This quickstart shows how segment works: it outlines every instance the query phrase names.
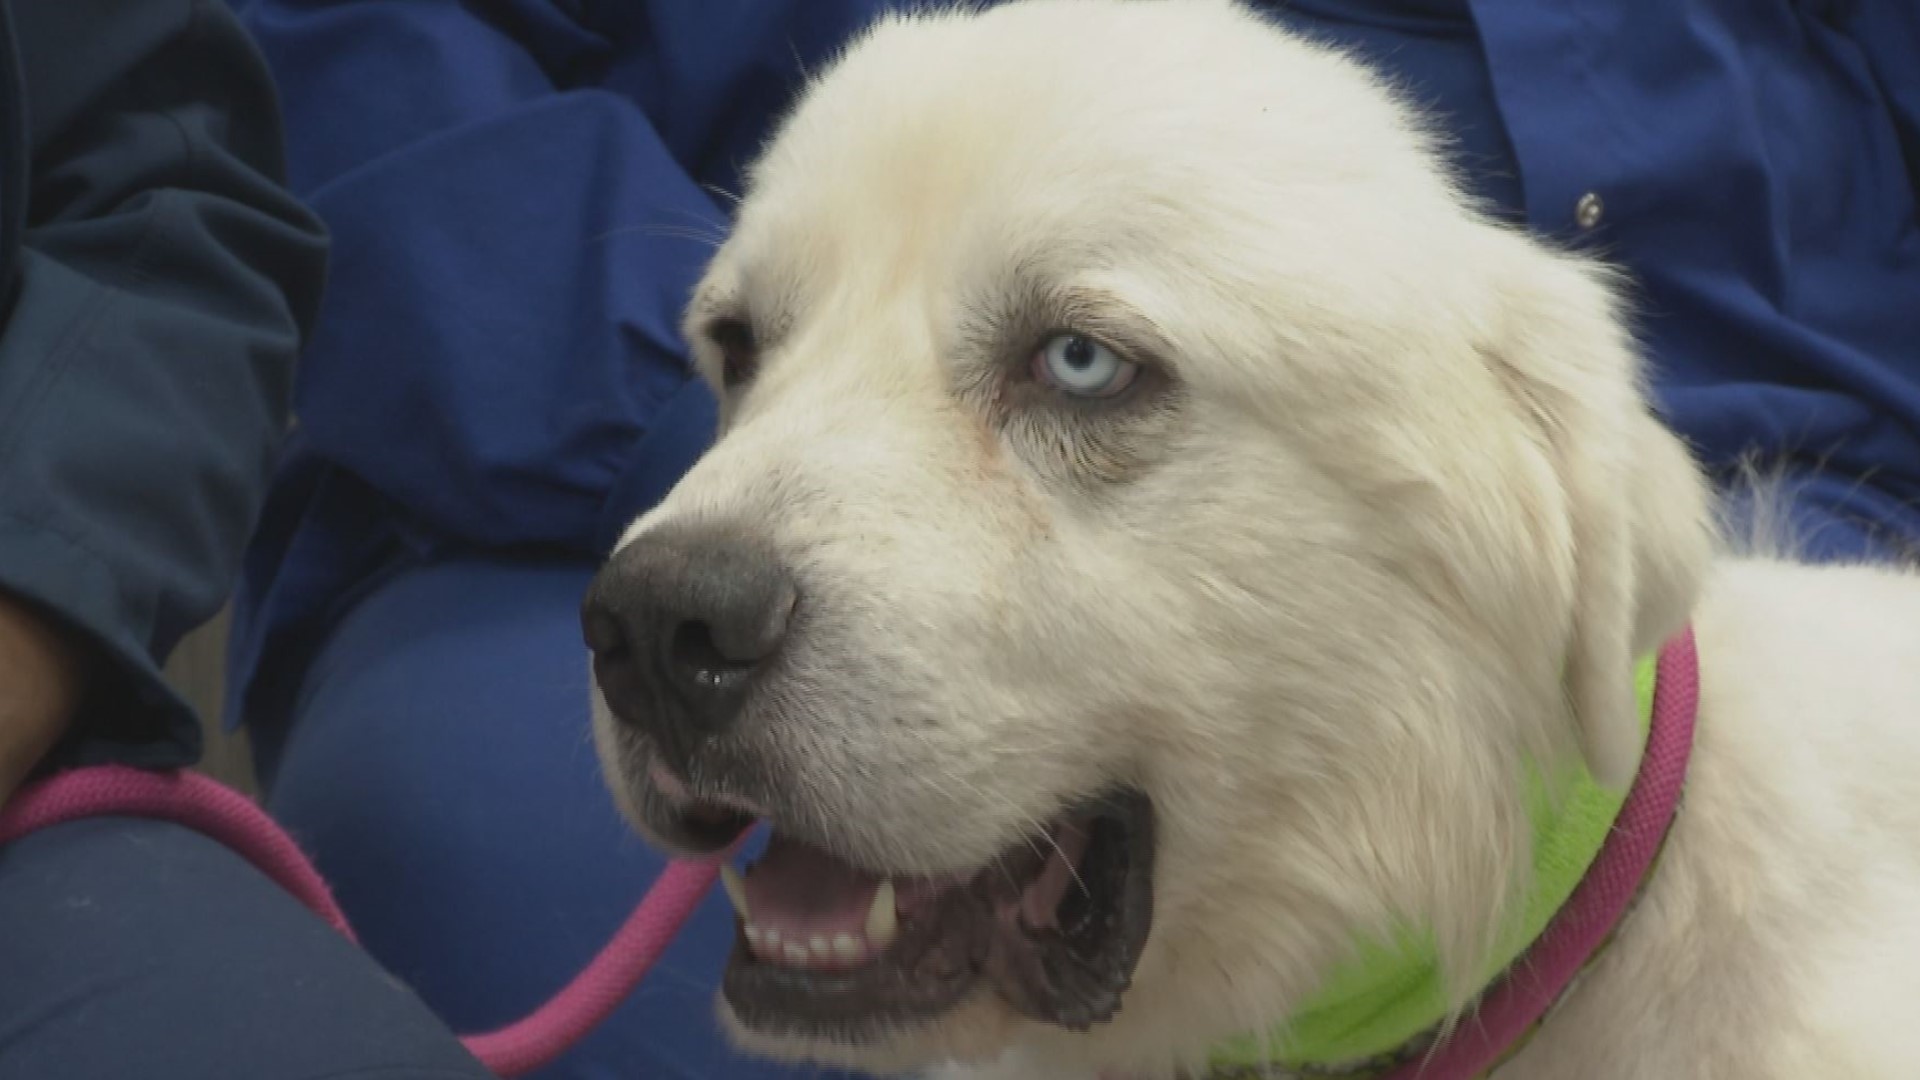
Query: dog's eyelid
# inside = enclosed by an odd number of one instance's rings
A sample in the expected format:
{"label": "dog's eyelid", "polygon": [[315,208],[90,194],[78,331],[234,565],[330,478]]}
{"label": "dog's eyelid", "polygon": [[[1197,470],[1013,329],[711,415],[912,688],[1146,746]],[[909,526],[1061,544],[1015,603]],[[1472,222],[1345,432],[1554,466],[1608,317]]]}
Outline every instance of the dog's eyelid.
{"label": "dog's eyelid", "polygon": [[750,320],[741,314],[726,313],[712,315],[704,323],[704,334],[719,348],[743,347],[751,348],[755,339]]}
{"label": "dog's eyelid", "polygon": [[1115,333],[1113,325],[1083,320],[1075,320],[1049,326],[1033,337],[1027,355],[1038,351],[1055,339],[1063,336],[1081,338],[1110,351],[1121,360],[1144,367],[1156,363],[1152,354],[1140,348],[1138,343],[1122,333]]}
{"label": "dog's eyelid", "polygon": [[709,318],[704,325],[705,336],[721,353],[721,383],[730,390],[750,381],[757,371],[759,358],[758,346],[751,322],[743,316],[732,314],[720,314]]}
{"label": "dog's eyelid", "polygon": [[1166,340],[1152,318],[1120,294],[1108,289],[1081,284],[1040,290],[1031,303],[1028,326],[1040,330],[1031,344],[1038,349],[1053,335],[1068,334],[1084,336],[1114,352],[1118,356],[1145,369],[1153,369],[1164,375],[1173,374],[1166,358],[1170,353]]}

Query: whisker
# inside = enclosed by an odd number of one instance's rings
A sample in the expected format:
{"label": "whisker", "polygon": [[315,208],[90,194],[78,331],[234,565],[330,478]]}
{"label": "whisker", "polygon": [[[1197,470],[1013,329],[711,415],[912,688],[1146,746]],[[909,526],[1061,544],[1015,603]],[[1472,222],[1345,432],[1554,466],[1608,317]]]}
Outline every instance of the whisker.
{"label": "whisker", "polygon": [[[996,799],[1034,830],[1022,838],[1027,847],[1038,855],[1043,853],[1034,843],[1033,833],[1037,833],[1053,850],[1068,868],[1069,874],[1082,895],[1091,897],[1091,891],[1081,877],[1072,859],[1068,857],[1054,836],[1051,828],[1021,811],[1011,800],[1000,794],[988,792],[957,774],[950,774],[946,776],[982,798]],[[1009,884],[1018,884],[1009,880]]]}

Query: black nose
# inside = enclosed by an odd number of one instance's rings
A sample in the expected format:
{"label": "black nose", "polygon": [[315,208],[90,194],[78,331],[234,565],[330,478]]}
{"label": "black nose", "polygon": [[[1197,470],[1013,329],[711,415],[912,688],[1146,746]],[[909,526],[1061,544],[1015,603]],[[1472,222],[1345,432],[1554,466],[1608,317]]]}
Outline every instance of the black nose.
{"label": "black nose", "polygon": [[596,679],[615,717],[648,733],[681,765],[703,740],[725,731],[737,718],[753,674],[777,653],[787,634],[798,596],[791,576],[771,552],[736,533],[721,531],[683,531],[638,537],[615,554],[596,576],[583,603],[582,620],[586,642],[593,653]]}

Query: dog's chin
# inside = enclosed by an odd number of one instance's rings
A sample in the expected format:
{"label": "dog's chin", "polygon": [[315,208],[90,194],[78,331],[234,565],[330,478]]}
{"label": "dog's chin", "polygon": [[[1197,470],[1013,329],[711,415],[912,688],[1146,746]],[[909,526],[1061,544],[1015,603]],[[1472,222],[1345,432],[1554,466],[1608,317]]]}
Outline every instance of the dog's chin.
{"label": "dog's chin", "polygon": [[772,1034],[745,1025],[722,993],[718,1000],[719,1020],[730,1041],[747,1055],[794,1064],[848,1068],[879,1075],[912,1074],[938,1063],[984,1066],[1002,1058],[1018,1037],[1018,1027],[1027,1022],[988,987],[981,986],[937,1020],[896,1025],[860,1041],[840,1041],[827,1038]]}
{"label": "dog's chin", "polygon": [[[1117,1015],[1152,926],[1155,823],[1152,801],[1139,791],[1124,788],[1072,804],[1039,832],[1014,836],[1000,854],[978,866],[930,877],[859,864],[836,852],[832,837],[796,837],[773,819],[765,854],[728,886],[736,909],[735,941],[722,981],[722,1011],[738,1040],[760,1053],[866,1067],[924,1064],[924,1055],[990,1054],[1002,1041],[994,1033],[1017,1019],[1082,1032]],[[711,855],[734,845],[759,819],[739,802],[679,798],[648,784],[631,796],[645,833],[684,855]]]}

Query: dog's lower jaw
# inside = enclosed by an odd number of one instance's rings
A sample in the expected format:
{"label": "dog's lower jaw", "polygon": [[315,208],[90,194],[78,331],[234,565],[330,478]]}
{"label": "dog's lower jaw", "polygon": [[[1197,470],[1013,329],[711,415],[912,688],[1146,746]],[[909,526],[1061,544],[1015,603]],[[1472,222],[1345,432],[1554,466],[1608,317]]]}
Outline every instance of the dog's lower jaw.
{"label": "dog's lower jaw", "polygon": [[791,1063],[847,1067],[884,1075],[918,1075],[933,1062],[947,1062],[958,1070],[954,1076],[974,1076],[974,1070],[986,1070],[1005,1055],[1008,1047],[1018,1042],[1018,1029],[1029,1022],[1018,1017],[986,987],[978,987],[933,1024],[900,1024],[891,1036],[862,1043],[822,1043],[819,1039],[765,1034],[745,1027],[723,996],[717,998],[718,1015],[729,1039],[745,1053]]}
{"label": "dog's lower jaw", "polygon": [[1141,1057],[1095,1045],[1100,1037],[1068,1032],[1019,1017],[989,991],[980,990],[933,1025],[903,1026],[896,1037],[858,1046],[843,1044],[825,1047],[816,1041],[763,1035],[743,1028],[722,998],[719,1007],[722,1026],[731,1041],[744,1053],[796,1064],[853,1068],[881,1077],[910,1077],[914,1080],[1179,1080],[1184,1075],[1176,1064],[1146,1065]]}
{"label": "dog's lower jaw", "polygon": [[[1154,994],[1128,993],[1129,1009],[1089,1032],[1076,1032],[1021,1016],[984,983],[934,1022],[899,1024],[890,1035],[859,1044],[826,1042],[816,1038],[771,1035],[746,1028],[722,995],[717,996],[717,1012],[728,1039],[744,1054],[795,1064],[855,1069],[879,1077],[911,1077],[915,1080],[1180,1080],[1204,1074],[1205,1049],[1184,1044],[1182,1057],[1173,1057],[1177,1043],[1163,1025],[1147,1022],[1162,1002]],[[1150,985],[1165,974],[1166,960],[1150,943],[1139,965]]]}

